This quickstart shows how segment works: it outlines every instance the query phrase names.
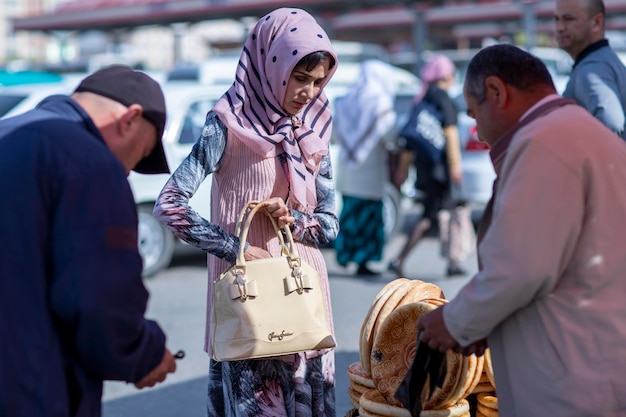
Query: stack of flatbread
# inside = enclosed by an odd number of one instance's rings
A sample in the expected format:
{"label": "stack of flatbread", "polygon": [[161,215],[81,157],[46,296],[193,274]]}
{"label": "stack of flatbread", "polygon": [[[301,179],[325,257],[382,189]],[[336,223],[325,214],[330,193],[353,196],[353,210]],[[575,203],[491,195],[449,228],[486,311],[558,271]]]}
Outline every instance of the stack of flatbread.
{"label": "stack of flatbread", "polygon": [[433,305],[441,305],[446,302],[443,291],[437,285],[418,280],[410,280],[406,278],[398,278],[385,286],[376,296],[361,326],[359,347],[361,360],[363,368],[368,374],[371,374],[371,365],[370,358],[375,336],[379,327],[391,312],[403,305],[428,299],[433,301]]}
{"label": "stack of flatbread", "polygon": [[477,395],[477,406],[476,417],[499,417],[498,406],[498,401],[496,396],[491,393],[484,392]]}
{"label": "stack of flatbread", "polygon": [[[411,365],[416,352],[417,322],[421,316],[448,302],[442,290],[434,284],[418,280],[398,278],[385,286],[376,296],[361,327],[359,346],[361,360],[350,365],[348,371],[350,382],[349,393],[351,402],[363,417],[395,416],[409,416],[410,414],[394,396],[395,392]],[[450,351],[446,353],[447,371],[442,387],[438,387],[428,396],[424,391],[422,400],[423,408],[422,417],[469,416],[469,408],[466,397],[471,394],[479,383],[483,370],[484,358],[473,355],[468,357]]]}
{"label": "stack of flatbread", "polygon": [[496,391],[495,386],[495,382],[490,354],[490,350],[486,349],[483,356],[484,360],[484,364],[480,378],[477,385],[473,388],[472,394],[488,393],[493,395]]}
{"label": "stack of flatbread", "polygon": [[488,348],[483,355],[484,361],[484,365],[482,373],[480,377],[479,382],[473,390],[472,394],[476,395],[477,406],[476,417],[498,417],[498,402],[497,402],[495,382],[491,358],[490,351]]}
{"label": "stack of flatbread", "polygon": [[[405,408],[388,404],[380,392],[376,390],[370,390],[360,398],[359,417],[411,417],[410,412]],[[457,403],[440,410],[425,410],[420,413],[420,417],[470,417],[470,410],[468,400],[462,399]]]}
{"label": "stack of flatbread", "polygon": [[350,400],[355,409],[359,410],[361,396],[371,390],[375,390],[375,385],[369,374],[365,372],[360,361],[349,364],[348,369],[349,385],[348,392]]}

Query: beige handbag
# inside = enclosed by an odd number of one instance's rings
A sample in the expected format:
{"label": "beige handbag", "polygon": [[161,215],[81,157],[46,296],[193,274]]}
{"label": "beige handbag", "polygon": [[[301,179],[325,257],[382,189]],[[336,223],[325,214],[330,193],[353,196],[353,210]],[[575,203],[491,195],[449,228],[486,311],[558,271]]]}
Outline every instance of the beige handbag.
{"label": "beige handbag", "polygon": [[[240,248],[235,265],[231,266],[214,282],[211,335],[213,358],[218,361],[229,361],[273,356],[334,347],[335,342],[330,329],[318,273],[300,258],[288,225],[282,229],[287,240],[287,245],[275,219],[264,208],[270,203],[253,201],[241,210],[237,223],[236,232],[240,239]],[[282,248],[282,256],[248,261],[244,260],[244,249],[251,221],[258,211],[262,211],[271,219]]]}

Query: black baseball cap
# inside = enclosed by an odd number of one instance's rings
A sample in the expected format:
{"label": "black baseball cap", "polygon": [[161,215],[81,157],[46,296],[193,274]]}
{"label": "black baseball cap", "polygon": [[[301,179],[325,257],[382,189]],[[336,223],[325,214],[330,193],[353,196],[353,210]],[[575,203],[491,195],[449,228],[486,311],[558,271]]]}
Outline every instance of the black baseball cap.
{"label": "black baseball cap", "polygon": [[170,173],[162,143],[162,138],[165,126],[166,116],[166,109],[164,96],[159,83],[144,72],[137,71],[126,65],[112,65],[99,70],[84,78],[74,92],[89,92],[109,98],[127,106],[138,103],[143,109],[142,116],[155,127],[157,132],[157,139],[156,146],[150,154],[138,162],[133,170],[139,173],[150,174]]}

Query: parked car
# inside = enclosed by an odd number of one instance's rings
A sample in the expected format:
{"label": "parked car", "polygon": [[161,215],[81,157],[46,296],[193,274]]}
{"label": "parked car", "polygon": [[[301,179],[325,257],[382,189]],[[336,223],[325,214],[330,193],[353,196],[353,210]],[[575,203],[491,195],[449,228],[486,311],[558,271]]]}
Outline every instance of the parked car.
{"label": "parked car", "polygon": [[479,207],[484,206],[491,197],[493,182],[496,176],[489,154],[489,145],[479,140],[476,127],[475,120],[467,115],[467,108],[462,93],[454,98],[459,110],[457,122],[459,133],[459,140],[461,148],[462,168],[463,180],[461,186],[458,190],[458,197],[466,201]]}
{"label": "parked car", "polygon": [[[463,182],[460,188],[460,198],[479,206],[486,204],[492,193],[492,187],[495,175],[489,154],[489,146],[478,139],[475,121],[467,115],[467,107],[462,92],[462,85],[460,81],[455,89],[454,101],[459,109],[458,124],[462,156]],[[573,62],[570,56],[564,51],[558,48],[533,47],[530,52],[534,54],[544,62],[552,77],[558,93],[563,93],[569,79],[569,75]],[[465,67],[459,71],[462,80],[464,76]]]}
{"label": "parked car", "polygon": [[[168,82],[162,84],[165,97],[168,116],[163,138],[163,145],[170,168],[172,172],[179,166],[189,153],[200,135],[207,113],[228,87],[224,85],[202,85],[196,82]],[[149,276],[170,265],[178,245],[183,244],[162,224],[152,216],[153,207],[160,192],[169,178],[169,174],[150,175],[140,174],[132,171],[129,177],[129,183],[132,189],[138,210],[139,222],[139,249],[144,262],[144,275]],[[206,218],[210,218],[210,202],[211,180],[203,182],[190,201],[191,206],[201,215]]]}
{"label": "parked car", "polygon": [[8,117],[22,113],[33,108],[42,100],[49,95],[58,94],[68,94],[77,86],[80,79],[73,76],[69,76],[52,82],[23,84],[10,86],[0,87],[0,118]]}

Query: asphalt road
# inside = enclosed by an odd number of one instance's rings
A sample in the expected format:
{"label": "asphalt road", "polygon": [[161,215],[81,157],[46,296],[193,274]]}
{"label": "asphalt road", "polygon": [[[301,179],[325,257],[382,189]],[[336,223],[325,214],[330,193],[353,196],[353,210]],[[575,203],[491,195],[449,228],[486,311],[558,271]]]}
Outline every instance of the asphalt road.
{"label": "asphalt road", "polygon": [[[151,295],[148,312],[148,316],[158,321],[168,336],[168,347],[173,352],[183,348],[187,356],[178,362],[177,372],[169,376],[165,382],[152,389],[137,390],[133,385],[117,382],[107,382],[105,386],[103,412],[103,417],[205,417],[206,390],[208,363],[208,355],[203,351],[207,277],[205,269],[205,258],[196,254],[177,258],[171,267],[146,280]],[[385,260],[371,267],[384,273],[377,277],[363,277],[354,275],[351,269],[344,269],[335,262],[333,249],[323,249],[329,270],[333,309],[333,316],[337,339],[336,358],[336,399],[337,417],[343,417],[352,407],[347,394],[348,385],[347,366],[359,359],[358,342],[360,328],[372,301],[383,286],[397,277],[386,270],[387,261],[398,253],[406,238],[405,234],[400,234],[389,242],[385,251]],[[435,283],[441,287],[448,299],[452,299],[477,268],[474,255],[464,266],[471,272],[468,276],[448,278],[444,275],[446,264],[439,254],[439,244],[435,238],[426,238],[412,253],[405,272],[407,277]],[[410,212],[406,217],[404,230],[408,230],[416,218]]]}

